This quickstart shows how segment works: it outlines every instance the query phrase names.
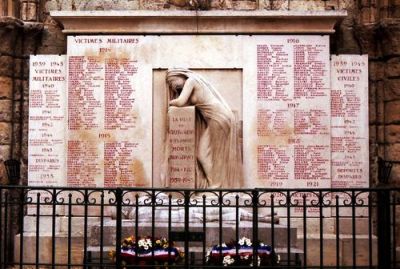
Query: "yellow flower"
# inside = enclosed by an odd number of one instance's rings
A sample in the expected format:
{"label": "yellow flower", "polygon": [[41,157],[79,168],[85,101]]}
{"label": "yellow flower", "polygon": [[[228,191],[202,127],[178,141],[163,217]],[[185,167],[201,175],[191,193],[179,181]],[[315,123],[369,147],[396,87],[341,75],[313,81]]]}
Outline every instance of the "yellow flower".
{"label": "yellow flower", "polygon": [[116,254],[115,250],[112,250],[108,252],[109,259],[110,258],[113,262],[115,260]]}
{"label": "yellow flower", "polygon": [[161,245],[161,241],[160,240],[156,240],[156,244]]}

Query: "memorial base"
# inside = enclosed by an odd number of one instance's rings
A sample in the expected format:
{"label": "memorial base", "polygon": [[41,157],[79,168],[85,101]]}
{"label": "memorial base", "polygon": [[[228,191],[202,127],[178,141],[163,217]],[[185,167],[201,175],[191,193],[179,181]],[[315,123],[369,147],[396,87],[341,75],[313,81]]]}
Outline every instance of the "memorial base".
{"label": "memorial base", "polygon": [[[55,237],[55,247],[54,258],[55,264],[68,264],[68,235],[65,233],[58,233]],[[25,233],[23,237],[23,264],[36,264],[36,233]],[[41,234],[39,237],[39,257],[38,262],[41,264],[52,264],[52,234]],[[71,264],[82,264],[84,257],[84,239],[82,235],[71,237]],[[20,262],[20,234],[15,236],[14,257],[15,262]],[[34,266],[24,266],[24,268],[34,268]],[[42,266],[38,268],[48,268],[48,266]]]}
{"label": "memorial base", "polygon": [[[214,245],[219,244],[220,227],[221,229],[223,243],[224,242],[228,243],[236,238],[236,224],[233,222],[223,222],[221,228],[218,222],[211,222],[206,224],[205,240],[207,248],[210,248]],[[103,241],[105,246],[115,246],[115,239],[116,229],[114,221],[108,221],[104,223],[103,232]],[[278,247],[285,247],[287,242],[288,229],[285,225],[274,224],[275,246]],[[267,244],[271,244],[272,227],[270,223],[260,223],[258,224],[260,240]],[[135,221],[129,220],[124,220],[122,223],[122,238],[124,238],[135,234]],[[239,225],[239,237],[244,237],[252,238],[252,222],[246,221],[241,221]],[[154,236],[155,238],[162,237],[168,237],[168,223],[163,223],[157,222],[155,223]],[[148,236],[152,236],[152,224],[148,222],[140,222],[138,226],[138,233],[139,237]],[[100,226],[93,226],[91,232],[91,237],[90,241],[92,246],[100,246]],[[203,223],[190,223],[190,232],[203,232]],[[290,241],[293,246],[297,246],[296,228],[292,227],[290,230]],[[179,223],[174,223],[171,227],[171,231],[178,232],[184,232],[184,222]],[[203,242],[190,242],[191,246],[202,246]],[[183,244],[183,242],[175,242],[178,246]]]}
{"label": "memorial base", "polygon": [[[267,244],[271,244],[271,236],[273,231],[275,239],[275,249],[283,261],[288,260],[287,236],[290,230],[290,258],[291,262],[304,261],[303,247],[304,235],[301,218],[292,218],[290,222],[290,229],[286,217],[280,217],[280,224],[275,224],[272,231],[272,223],[258,222],[259,239]],[[108,251],[115,250],[116,226],[116,221],[110,217],[104,218],[103,230],[101,230],[99,217],[89,217],[87,233],[88,237],[87,256],[88,261],[97,262],[100,256],[100,234],[103,233],[103,261],[108,264]],[[372,253],[372,266],[377,264],[377,236],[371,236],[372,251],[369,251],[370,240],[368,234],[368,219],[356,218],[356,264],[362,266],[369,265],[369,253]],[[206,223],[205,241],[207,251],[214,245],[219,244],[219,236],[222,232],[222,241],[227,242],[236,239],[236,221],[223,221],[221,228],[219,221]],[[324,218],[323,227],[323,248],[324,266],[336,266],[336,243],[337,245],[335,218]],[[339,266],[351,266],[353,262],[352,253],[353,247],[352,243],[353,237],[350,223],[352,218],[342,218],[340,223],[339,246]],[[68,240],[68,217],[56,217],[55,228],[55,263],[60,264],[67,264]],[[312,266],[319,266],[320,237],[319,230],[319,219],[309,218],[307,222],[307,265]],[[84,217],[73,217],[72,221],[71,244],[71,257],[72,263],[81,264],[84,259]],[[24,220],[25,225],[23,243],[23,263],[36,263],[36,217],[26,216]],[[41,217],[39,239],[39,263],[52,263],[52,233],[50,217]],[[190,261],[201,261],[203,253],[203,242],[189,242]],[[168,237],[168,222],[155,221],[154,237]],[[239,221],[239,237],[245,236],[252,239],[252,221]],[[135,234],[135,220],[122,220],[122,238]],[[152,222],[139,221],[137,232],[139,236],[152,236]],[[203,222],[190,222],[190,232],[203,232]],[[16,235],[15,240],[15,261],[20,261],[20,235]],[[171,231],[178,232],[184,231],[184,222],[172,222]],[[175,245],[183,250],[184,242],[177,241]]]}
{"label": "memorial base", "polygon": [[[371,239],[372,249],[373,250],[369,251],[369,239],[368,235],[356,235],[356,262],[357,266],[365,266],[366,269],[369,265],[369,259],[371,254],[373,267],[377,265],[377,237],[373,235]],[[339,234],[339,266],[353,266],[353,258],[352,256],[353,250],[352,241],[354,236],[347,234]],[[324,266],[336,266],[336,234],[323,234],[323,244],[324,248],[323,253]],[[320,266],[320,238],[319,234],[309,234],[307,237],[307,265]],[[298,240],[299,245],[303,245],[303,237],[299,235]]]}
{"label": "memorial base", "polygon": [[[275,250],[280,255],[282,260],[288,261],[288,251],[287,247],[288,235],[289,233],[291,245],[290,252],[290,258],[291,262],[303,260],[303,253],[299,246],[297,238],[297,229],[293,227],[289,229],[286,225],[274,224],[273,230],[271,223],[259,223],[258,226],[260,240],[267,244],[271,244],[271,236],[273,231],[275,238]],[[222,232],[222,241],[227,243],[236,239],[236,222],[224,221],[221,227],[219,222],[207,222],[205,234],[206,252],[210,250],[215,245],[219,244],[219,236]],[[103,232],[103,240],[104,244],[103,251],[103,257],[105,257],[109,251],[115,250],[115,235],[116,231],[115,222],[111,221],[104,223]],[[90,243],[92,244],[87,248],[91,261],[96,264],[99,260],[100,254],[100,226],[92,227]],[[189,241],[189,263],[201,263],[203,259],[203,241],[199,242]],[[240,221],[239,228],[239,237],[243,237],[252,238],[253,229],[251,221]],[[122,238],[135,234],[135,221],[131,220],[124,220],[122,223]],[[154,231],[154,238],[164,237],[168,237],[168,223],[164,222],[157,222]],[[146,222],[140,222],[138,232],[139,236],[152,236],[152,223]],[[203,223],[190,223],[190,232],[199,233],[203,233]],[[183,221],[172,224],[171,231],[176,232],[181,232],[185,231]],[[183,251],[184,247],[184,242],[177,241],[173,244]]]}

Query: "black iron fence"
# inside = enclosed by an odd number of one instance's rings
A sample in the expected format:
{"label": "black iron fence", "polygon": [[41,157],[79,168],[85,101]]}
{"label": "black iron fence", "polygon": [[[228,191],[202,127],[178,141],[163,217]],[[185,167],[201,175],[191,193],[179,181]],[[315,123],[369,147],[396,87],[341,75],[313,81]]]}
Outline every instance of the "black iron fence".
{"label": "black iron fence", "polygon": [[7,186],[0,186],[0,268],[221,268],[231,266],[238,268],[399,268],[397,248],[399,197],[400,189],[386,188],[364,189],[271,189],[217,190],[110,188],[62,188]]}

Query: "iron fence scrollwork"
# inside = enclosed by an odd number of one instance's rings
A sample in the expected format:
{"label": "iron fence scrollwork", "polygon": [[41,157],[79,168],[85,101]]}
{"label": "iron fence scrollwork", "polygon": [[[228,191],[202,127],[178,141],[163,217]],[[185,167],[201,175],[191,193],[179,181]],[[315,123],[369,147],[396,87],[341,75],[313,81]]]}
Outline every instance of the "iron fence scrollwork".
{"label": "iron fence scrollwork", "polygon": [[170,268],[223,268],[227,267],[248,268],[400,268],[397,258],[399,247],[397,238],[399,221],[397,217],[400,201],[398,193],[400,189],[385,187],[362,189],[226,189],[210,190],[139,188],[62,188],[15,186],[0,186],[0,269],[13,268]]}

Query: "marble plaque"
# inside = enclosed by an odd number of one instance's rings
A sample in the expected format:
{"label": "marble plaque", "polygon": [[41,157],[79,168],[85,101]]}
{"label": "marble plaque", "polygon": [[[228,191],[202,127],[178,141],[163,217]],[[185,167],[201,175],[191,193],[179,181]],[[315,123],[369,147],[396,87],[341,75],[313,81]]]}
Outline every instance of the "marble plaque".
{"label": "marble plaque", "polygon": [[[332,188],[346,189],[347,188],[369,188],[369,137],[368,100],[368,55],[332,55],[331,62],[331,101],[332,165]],[[362,200],[367,205],[368,193],[363,193],[357,196],[357,202]],[[357,208],[355,214],[358,215],[368,215],[368,208]],[[352,214],[351,210],[347,208],[342,208],[339,213],[343,216]],[[339,194],[341,204],[344,200],[351,201],[350,196]],[[331,214],[336,214],[334,209]]]}
{"label": "marble plaque", "polygon": [[[252,38],[245,55],[246,59],[244,77],[244,84],[249,86],[243,91],[244,105],[244,166],[245,178],[253,178],[253,186],[264,188],[289,188],[298,189],[329,188],[331,183],[330,176],[331,169],[330,130],[330,83],[329,36],[257,36]],[[275,193],[275,204],[296,203],[302,206],[305,193],[307,205],[318,198],[300,191],[289,197],[282,193]],[[292,215],[303,215],[303,207],[294,207],[290,210]],[[319,215],[319,208],[308,208],[307,215]],[[287,215],[286,210],[278,209],[280,215]],[[330,216],[330,210],[324,210],[324,216]]]}
{"label": "marble plaque", "polygon": [[368,113],[368,55],[332,55],[331,66],[331,100],[332,156],[332,188],[348,188],[369,187],[369,138],[368,134],[369,130]]}
{"label": "marble plaque", "polygon": [[66,115],[66,57],[55,55],[32,55],[30,58],[30,77],[29,100],[29,120],[28,149],[28,184],[31,186],[61,186],[65,184],[65,137]]}
{"label": "marble plaque", "polygon": [[168,113],[169,120],[168,141],[169,145],[168,172],[169,177],[167,186],[171,187],[180,188],[195,188],[196,161],[195,146],[196,141],[195,128],[195,106],[189,106],[187,107],[170,107]]}
{"label": "marble plaque", "polygon": [[144,66],[142,58],[138,52],[142,42],[140,37],[120,36],[109,37],[103,36],[96,36],[90,37],[81,36],[68,38],[68,94],[67,181],[69,186],[102,186],[106,187],[127,186],[151,186],[151,135],[152,131],[151,118],[151,91],[140,82],[147,78],[141,70]]}
{"label": "marble plaque", "polygon": [[247,177],[257,178],[257,185],[262,187],[283,188],[303,188],[330,187],[330,84],[329,41],[328,36],[273,36],[269,37],[255,37],[252,46],[252,51],[247,55],[256,73],[254,86],[244,91],[245,101],[248,105],[245,114],[244,136],[250,143],[245,150],[245,154]]}

